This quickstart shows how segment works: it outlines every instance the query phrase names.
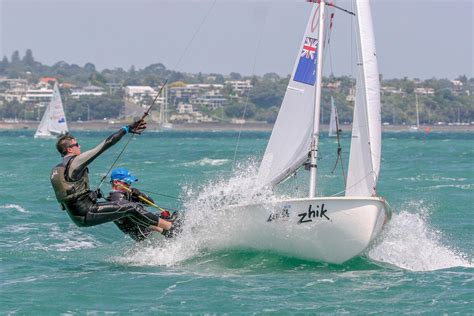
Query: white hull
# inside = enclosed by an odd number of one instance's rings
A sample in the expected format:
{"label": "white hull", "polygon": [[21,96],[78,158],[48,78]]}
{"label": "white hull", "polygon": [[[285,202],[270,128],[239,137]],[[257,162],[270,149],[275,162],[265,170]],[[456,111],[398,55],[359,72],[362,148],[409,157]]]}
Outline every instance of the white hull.
{"label": "white hull", "polygon": [[65,133],[56,133],[50,132],[52,133],[35,133],[34,138],[50,139],[54,139],[62,135],[67,134]]}
{"label": "white hull", "polygon": [[380,232],[384,224],[391,219],[391,210],[389,206],[382,198],[329,197],[327,198],[312,198],[292,199],[256,205],[233,206],[226,210],[228,220],[246,222],[243,230],[241,224],[235,232],[230,228],[229,234],[238,236],[238,246],[247,247],[264,250],[269,250],[300,258],[333,263],[342,263],[361,254],[371,243]]}

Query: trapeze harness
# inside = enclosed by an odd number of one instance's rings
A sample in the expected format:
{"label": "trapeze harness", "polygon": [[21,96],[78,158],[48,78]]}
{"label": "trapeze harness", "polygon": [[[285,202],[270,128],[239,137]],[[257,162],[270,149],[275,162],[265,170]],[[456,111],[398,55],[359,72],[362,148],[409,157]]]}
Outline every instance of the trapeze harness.
{"label": "trapeze harness", "polygon": [[120,203],[116,201],[102,202],[98,202],[98,192],[90,190],[87,164],[90,163],[102,153],[120,140],[125,135],[125,131],[121,129],[107,138],[106,140],[93,149],[77,156],[68,156],[64,157],[63,161],[52,169],[51,176],[51,181],[57,200],[60,204],[62,209],[66,211],[74,223],[81,227],[97,225],[125,218],[144,226],[157,225],[160,218],[156,214],[149,212],[140,204],[130,202],[124,203]]}

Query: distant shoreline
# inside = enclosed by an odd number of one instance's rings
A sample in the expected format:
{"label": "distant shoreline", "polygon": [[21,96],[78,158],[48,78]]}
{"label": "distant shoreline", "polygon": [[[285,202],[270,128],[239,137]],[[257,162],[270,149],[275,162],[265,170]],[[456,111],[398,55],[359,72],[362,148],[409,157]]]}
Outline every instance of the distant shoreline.
{"label": "distant shoreline", "polygon": [[[270,132],[273,128],[273,124],[261,123],[249,123],[241,124],[219,123],[196,123],[174,124],[171,129],[161,129],[159,124],[153,123],[148,123],[148,129],[155,131],[160,130],[183,131],[266,131]],[[102,131],[115,130],[131,122],[114,122],[92,121],[90,122],[74,122],[68,123],[71,132],[80,131]],[[429,132],[474,132],[474,125],[422,125],[419,132],[424,132],[429,130]],[[0,122],[0,130],[35,130],[40,122],[32,121],[21,121],[17,122]],[[407,132],[414,131],[409,125],[382,125],[383,132]],[[351,125],[344,125],[340,128],[344,131],[351,131]],[[328,131],[328,125],[321,125],[322,131]]]}

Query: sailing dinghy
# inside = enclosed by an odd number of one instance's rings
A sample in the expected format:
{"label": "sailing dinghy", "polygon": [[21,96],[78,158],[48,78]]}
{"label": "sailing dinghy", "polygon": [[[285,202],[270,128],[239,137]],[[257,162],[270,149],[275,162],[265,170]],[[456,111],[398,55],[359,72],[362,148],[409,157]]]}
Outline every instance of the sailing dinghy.
{"label": "sailing dinghy", "polygon": [[330,119],[328,135],[330,137],[336,137],[337,135],[338,123],[335,121],[338,120],[337,109],[335,106],[333,97],[331,97],[331,108]]}
{"label": "sailing dinghy", "polygon": [[34,138],[53,138],[59,135],[67,134],[68,128],[58,85],[59,84],[55,83],[52,98],[45,111],[38,127],[34,136]]}
{"label": "sailing dinghy", "polygon": [[331,17],[329,10],[335,10],[322,0],[312,4],[312,10],[296,60],[288,87],[257,175],[258,186],[272,188],[288,178],[304,165],[310,172],[309,193],[307,198],[292,198],[248,205],[229,206],[231,221],[244,221],[249,231],[239,233],[239,245],[265,250],[269,250],[300,258],[333,263],[342,263],[363,253],[370,245],[391,217],[391,210],[386,201],[377,195],[376,188],[380,170],[381,144],[380,88],[369,0],[355,0],[358,50],[356,96],[347,182],[344,197],[318,197],[316,181],[319,139],[322,71],[325,36]]}

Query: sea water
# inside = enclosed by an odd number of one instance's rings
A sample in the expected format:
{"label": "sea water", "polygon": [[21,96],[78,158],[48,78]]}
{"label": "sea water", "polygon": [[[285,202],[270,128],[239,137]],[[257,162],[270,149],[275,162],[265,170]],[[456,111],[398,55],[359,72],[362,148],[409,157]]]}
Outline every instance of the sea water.
{"label": "sea water", "polygon": [[[222,206],[249,199],[249,184],[256,171],[269,137],[267,132],[148,132],[133,139],[116,165],[127,168],[140,179],[136,187],[148,191],[161,207],[184,210],[187,222],[195,224],[193,229],[186,229],[180,239],[165,241],[157,236],[139,246],[124,235],[111,223],[89,228],[79,228],[72,224],[67,214],[59,209],[49,182],[49,170],[60,160],[52,140],[34,139],[31,131],[2,131],[0,135],[0,216],[0,314],[81,314],[240,314],[259,313],[290,314],[338,313],[437,314],[474,314],[473,216],[474,186],[474,138],[472,133],[384,133],[383,138],[383,154],[378,193],[389,201],[394,211],[391,221],[373,246],[360,256],[340,265],[308,261],[275,253],[234,246],[237,242],[226,237],[226,231],[206,226],[218,219],[226,221]],[[319,194],[334,195],[343,189],[340,163],[331,174],[336,161],[337,143],[334,138],[321,137]],[[126,143],[122,140],[90,165],[90,181],[96,187]],[[282,184],[283,189],[274,195],[306,195],[307,175],[302,170],[299,180]],[[109,135],[102,132],[74,132],[83,151],[91,148]],[[342,140],[342,161],[347,165],[350,136],[345,134]],[[107,193],[109,186],[107,179],[101,189]],[[241,228],[245,233],[245,223],[231,223]]]}

